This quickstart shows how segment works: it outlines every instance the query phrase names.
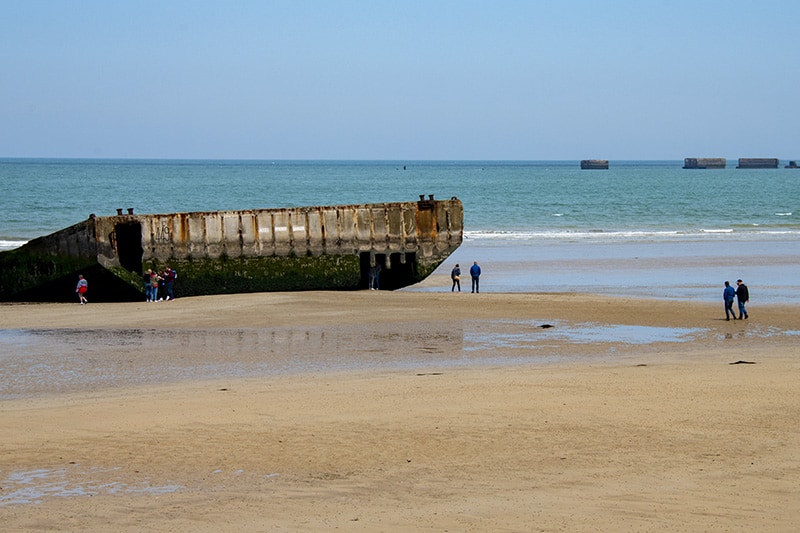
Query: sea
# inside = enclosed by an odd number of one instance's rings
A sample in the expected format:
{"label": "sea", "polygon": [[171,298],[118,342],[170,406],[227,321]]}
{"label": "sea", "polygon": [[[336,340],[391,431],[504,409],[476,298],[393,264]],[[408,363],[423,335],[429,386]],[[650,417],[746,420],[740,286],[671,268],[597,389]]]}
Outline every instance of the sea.
{"label": "sea", "polygon": [[[611,161],[609,170],[581,170],[578,161],[272,161],[26,159],[0,159],[0,250],[8,250],[86,219],[92,213],[102,216],[133,208],[135,213],[163,213],[405,201],[458,197],[464,205],[464,243],[425,281],[402,291],[451,291],[449,272],[457,262],[464,271],[476,261],[481,267],[480,292],[578,293],[674,301],[677,314],[685,301],[716,302],[718,311],[707,320],[723,320],[722,282],[742,278],[750,289],[748,329],[737,334],[765,337],[800,333],[773,331],[758,318],[760,304],[798,304],[800,285],[800,169],[741,169],[683,170],[681,161]],[[218,330],[3,329],[0,324],[0,361],[8,378],[0,383],[0,400],[198,379],[366,369],[433,370],[467,365],[546,364],[552,360],[551,334],[575,345],[597,345],[586,361],[617,358],[616,346],[636,345],[640,357],[649,343],[688,342],[701,330],[598,324],[589,312],[579,325],[553,322],[544,299],[535,316],[519,317],[519,322],[465,322],[455,329],[432,314],[427,324],[388,324],[380,329],[296,327]],[[546,338],[521,333],[544,323],[555,324]],[[465,281],[461,297],[467,306],[480,301]],[[166,355],[163,359],[141,358],[154,350]]]}
{"label": "sea", "polygon": [[144,214],[386,202],[458,197],[464,204],[464,243],[425,283],[405,290],[450,291],[449,270],[458,262],[463,271],[476,261],[482,267],[481,292],[582,292],[622,296],[721,301],[723,281],[742,278],[749,285],[753,303],[797,303],[800,290],[800,170],[784,168],[785,161],[776,169],[737,169],[733,158],[725,169],[685,170],[682,161],[610,161],[608,170],[582,170],[578,161],[371,161],[40,159],[0,158],[0,250],[8,250],[86,219],[90,214],[113,215],[118,208]]}

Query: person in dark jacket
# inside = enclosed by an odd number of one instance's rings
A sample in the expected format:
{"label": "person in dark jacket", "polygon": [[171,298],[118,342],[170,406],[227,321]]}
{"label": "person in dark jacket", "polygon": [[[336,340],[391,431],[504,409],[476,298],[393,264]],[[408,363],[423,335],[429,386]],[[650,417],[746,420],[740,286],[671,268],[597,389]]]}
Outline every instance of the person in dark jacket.
{"label": "person in dark jacket", "polygon": [[459,264],[456,264],[454,268],[452,269],[451,274],[452,283],[451,292],[454,292],[456,287],[458,287],[458,292],[461,292],[460,280],[461,272]]}
{"label": "person in dark jacket", "polygon": [[472,282],[472,293],[479,293],[479,278],[481,274],[481,269],[476,260],[470,269],[471,280]]}
{"label": "person in dark jacket", "polygon": [[738,301],[739,315],[738,320],[750,318],[746,310],[745,305],[749,299],[749,292],[747,287],[740,278],[737,282],[737,286],[736,295]]}
{"label": "person in dark jacket", "polygon": [[370,267],[368,274],[369,290],[379,290],[379,284],[381,268],[380,263],[376,263],[376,264]]}
{"label": "person in dark jacket", "polygon": [[148,268],[143,274],[143,278],[144,290],[146,298],[146,302],[151,302],[152,300],[151,280],[152,270]]}
{"label": "person in dark jacket", "polygon": [[164,288],[164,295],[163,297],[165,301],[175,300],[174,291],[174,284],[177,276],[176,271],[168,266],[166,266],[164,271],[162,275]]}
{"label": "person in dark jacket", "polygon": [[733,305],[734,299],[736,295],[736,290],[730,285],[729,281],[725,281],[724,284],[723,298],[725,307],[726,320],[729,321],[731,316],[736,320],[736,315],[733,309]]}

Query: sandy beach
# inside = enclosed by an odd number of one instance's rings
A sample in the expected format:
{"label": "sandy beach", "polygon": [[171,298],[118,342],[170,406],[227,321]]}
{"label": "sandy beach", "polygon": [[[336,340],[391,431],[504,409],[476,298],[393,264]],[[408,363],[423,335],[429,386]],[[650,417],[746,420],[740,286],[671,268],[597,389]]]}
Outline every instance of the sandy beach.
{"label": "sandy beach", "polygon": [[[0,412],[0,520],[8,531],[795,531],[800,518],[796,488],[800,480],[800,410],[797,305],[750,305],[750,320],[725,322],[722,304],[558,294],[366,292],[253,294],[179,299],[170,303],[0,305],[5,373]],[[58,371],[35,374],[35,366],[59,364]]]}

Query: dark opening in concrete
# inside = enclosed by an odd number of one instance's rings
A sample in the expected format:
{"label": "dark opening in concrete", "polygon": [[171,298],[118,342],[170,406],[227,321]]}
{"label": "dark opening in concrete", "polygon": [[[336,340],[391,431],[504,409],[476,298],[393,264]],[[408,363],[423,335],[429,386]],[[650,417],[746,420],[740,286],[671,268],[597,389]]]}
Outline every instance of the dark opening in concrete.
{"label": "dark opening in concrete", "polygon": [[369,282],[373,265],[370,256],[374,257],[374,265],[380,267],[377,278],[377,289],[382,290],[393,290],[407,286],[416,282],[417,274],[415,267],[416,263],[415,253],[391,253],[387,264],[387,254],[372,254],[368,252],[361,252],[360,257],[361,282],[359,286],[364,289],[369,288]]}
{"label": "dark opening in concrete", "polygon": [[138,222],[116,223],[115,228],[117,247],[117,252],[121,266],[127,270],[142,274],[142,261],[143,257],[142,236],[141,224]]}

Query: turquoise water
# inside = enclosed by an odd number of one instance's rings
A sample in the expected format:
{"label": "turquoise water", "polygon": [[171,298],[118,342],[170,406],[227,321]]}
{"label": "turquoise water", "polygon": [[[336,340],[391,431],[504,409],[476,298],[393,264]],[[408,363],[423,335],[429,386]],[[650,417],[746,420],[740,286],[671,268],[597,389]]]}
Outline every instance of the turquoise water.
{"label": "turquoise water", "polygon": [[[744,278],[758,302],[797,302],[800,289],[800,170],[778,169],[735,169],[736,161],[728,159],[728,168],[720,170],[683,170],[681,161],[611,161],[609,170],[580,170],[578,161],[501,162],[495,161],[221,161],[0,159],[0,250],[13,248],[36,236],[48,234],[84,219],[91,213],[113,216],[118,208],[134,208],[136,213],[161,213],[418,200],[420,194],[442,198],[459,197],[464,203],[465,242],[436,273],[445,275],[456,261],[466,266],[476,259],[484,268],[483,291],[589,292],[642,297],[714,300],[721,299],[722,281]],[[450,290],[447,279],[415,290]]]}
{"label": "turquoise water", "polygon": [[133,207],[138,214],[415,200],[421,194],[444,198],[457,196],[464,202],[466,235],[478,239],[620,239],[689,238],[714,239],[759,235],[800,237],[800,170],[782,169],[737,170],[732,160],[724,170],[683,170],[681,161],[613,162],[607,171],[580,170],[578,162],[435,162],[243,161],[83,160],[0,159],[0,181],[4,190],[0,202],[0,245],[6,248],[39,235],[51,233],[87,217],[89,213],[112,215],[117,208]]}

